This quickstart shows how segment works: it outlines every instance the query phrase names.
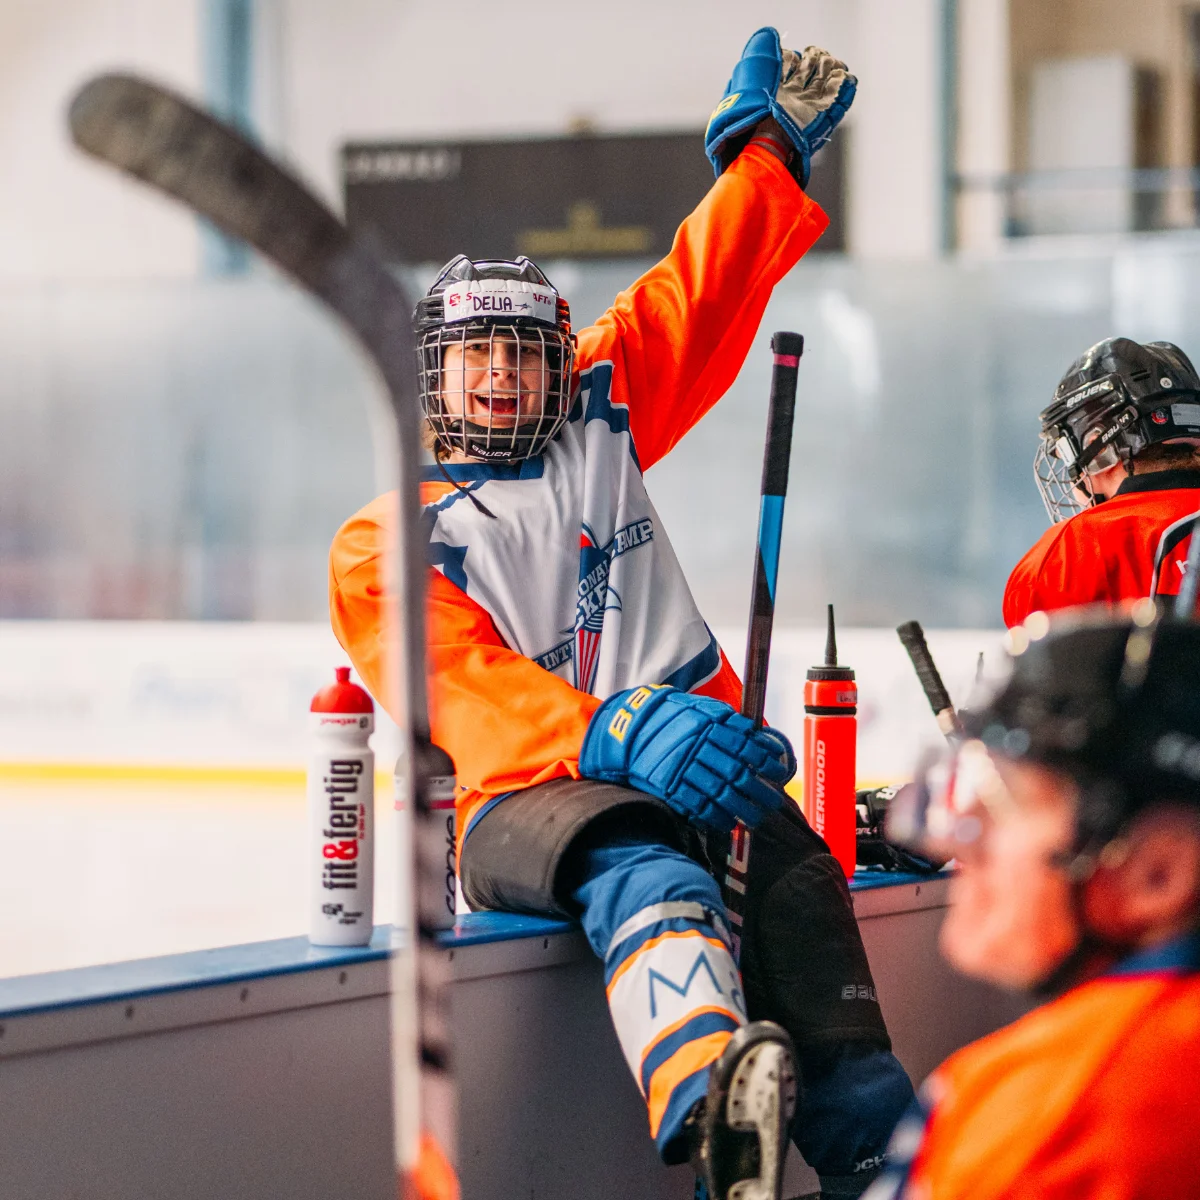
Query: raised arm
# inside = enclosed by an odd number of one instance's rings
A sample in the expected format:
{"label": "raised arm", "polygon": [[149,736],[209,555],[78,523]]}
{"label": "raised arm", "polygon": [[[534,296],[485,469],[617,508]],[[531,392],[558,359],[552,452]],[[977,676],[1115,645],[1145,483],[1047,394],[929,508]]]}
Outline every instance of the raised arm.
{"label": "raised arm", "polygon": [[598,323],[578,334],[580,363],[613,362],[613,403],[628,405],[631,433],[643,470],[665,455],[730,387],[745,359],[774,287],[821,235],[829,221],[819,206],[803,193],[782,162],[767,149],[752,144],[742,151],[679,229],[670,253],[617,298]]}
{"label": "raised arm", "polygon": [[743,363],[774,287],[825,230],[829,219],[806,194],[812,155],[828,141],[853,101],[858,81],[838,58],[813,45],[799,53],[783,48],[777,30],[765,26],[750,37],[706,129],[705,148],[718,181],[680,228],[669,255],[620,296],[598,324],[579,335],[581,364],[613,362],[611,403],[628,407],[630,431],[643,469],[664,456],[729,388]]}

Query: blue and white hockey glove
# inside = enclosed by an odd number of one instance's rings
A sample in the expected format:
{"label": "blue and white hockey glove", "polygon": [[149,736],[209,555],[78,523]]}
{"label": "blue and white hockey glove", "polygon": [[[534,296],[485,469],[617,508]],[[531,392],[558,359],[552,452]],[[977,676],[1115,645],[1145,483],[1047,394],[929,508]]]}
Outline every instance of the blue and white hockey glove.
{"label": "blue and white hockey glove", "polygon": [[796,758],[788,739],[772,729],[756,729],[752,722],[721,701],[687,693],[665,685],[650,685],[619,692],[607,699],[593,715],[584,738],[579,761],[581,774],[589,778],[633,787],[659,798],[698,827],[728,834],[739,819],[752,828],[783,803],[782,785],[796,772]]}
{"label": "blue and white hockey glove", "polygon": [[844,63],[825,51],[811,45],[801,55],[791,50],[782,50],[778,31],[766,26],[751,36],[706,129],[705,149],[718,177],[734,160],[760,121],[773,116],[796,151],[791,170],[803,188],[808,184],[812,156],[826,143],[854,100],[857,82]]}

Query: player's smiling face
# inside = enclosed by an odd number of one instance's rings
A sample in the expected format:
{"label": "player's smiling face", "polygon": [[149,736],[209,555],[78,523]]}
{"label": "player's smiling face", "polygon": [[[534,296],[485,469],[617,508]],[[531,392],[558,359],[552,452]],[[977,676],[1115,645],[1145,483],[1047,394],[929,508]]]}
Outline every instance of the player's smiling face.
{"label": "player's smiling face", "polygon": [[510,335],[484,335],[450,343],[444,350],[442,376],[442,402],[448,416],[462,416],[474,424],[509,431],[519,422],[537,418],[543,414],[549,379],[542,342],[536,337],[519,340]]}

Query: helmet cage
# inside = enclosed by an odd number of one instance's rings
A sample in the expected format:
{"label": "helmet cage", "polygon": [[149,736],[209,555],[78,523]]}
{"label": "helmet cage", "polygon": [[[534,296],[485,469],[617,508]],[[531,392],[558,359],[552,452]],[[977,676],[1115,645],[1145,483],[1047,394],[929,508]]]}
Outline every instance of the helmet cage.
{"label": "helmet cage", "polygon": [[[497,323],[489,321],[471,321],[452,325],[440,324],[421,333],[417,347],[419,396],[423,412],[440,449],[493,463],[515,463],[540,455],[565,424],[569,413],[574,352],[570,332],[530,322]],[[536,391],[526,388],[525,380],[536,369],[541,381]],[[449,348],[458,347],[457,365],[446,367]],[[511,364],[499,361],[504,345],[511,347]],[[496,413],[495,405],[516,403],[515,411]],[[510,372],[514,378],[509,386],[498,386],[498,379]],[[475,375],[483,386],[468,386],[468,375]],[[526,359],[531,347],[536,347],[536,362]],[[468,346],[475,364],[468,365]],[[467,412],[469,404],[476,409],[474,415]]]}
{"label": "helmet cage", "polygon": [[[414,315],[419,399],[438,453],[459,453],[485,462],[515,463],[540,455],[561,430],[569,415],[574,358],[569,306],[537,265],[527,258],[474,261],[460,254],[442,269],[427,295],[418,302]],[[447,353],[457,346],[457,365],[447,366]],[[525,382],[535,370],[541,379],[533,390]],[[504,346],[511,358],[504,362]]]}
{"label": "helmet cage", "polygon": [[1066,520],[1097,502],[1089,476],[1128,460],[1150,442],[1142,432],[1139,411],[1119,375],[1113,374],[1054,401],[1041,413],[1042,431],[1033,464],[1035,481],[1052,524]]}

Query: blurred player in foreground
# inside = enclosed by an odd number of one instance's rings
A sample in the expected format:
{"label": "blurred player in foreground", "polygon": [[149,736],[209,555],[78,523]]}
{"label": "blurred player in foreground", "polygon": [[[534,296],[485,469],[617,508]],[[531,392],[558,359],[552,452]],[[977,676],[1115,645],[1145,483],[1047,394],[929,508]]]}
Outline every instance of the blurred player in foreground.
{"label": "blurred player in foreground", "polygon": [[914,846],[959,860],[941,938],[944,955],[966,975],[1052,998],[1016,1023],[952,1055],[925,1083],[913,1113],[898,1126],[885,1174],[868,1193],[871,1199],[991,1200],[1002,1197],[1101,1197],[1108,1200],[1200,1197],[1200,743],[1200,625],[1153,618],[1153,605],[1143,604],[1132,621],[1089,613],[1062,617],[1052,628],[1044,613],[1014,631],[1012,674],[985,707],[963,715],[973,739],[931,765],[895,802],[891,832]]}
{"label": "blurred player in foreground", "polygon": [[[854,95],[855,79],[825,51],[783,52],[776,31],[764,28],[750,40],[705,137],[718,182],[680,229],[670,254],[619,297],[595,326],[573,334],[566,302],[531,261],[451,261],[416,310],[420,387],[434,459],[423,486],[430,536],[429,652],[433,736],[457,766],[461,879],[471,907],[578,916],[605,970],[608,1001],[622,1049],[648,1107],[651,1134],[665,1163],[693,1162],[716,1200],[740,1183],[746,1200],[778,1198],[790,1118],[797,1143],[830,1195],[857,1196],[877,1171],[889,1132],[911,1096],[909,1081],[892,1054],[841,870],[781,791],[796,763],[786,738],[739,715],[740,684],[697,609],[641,478],[724,395],[742,365],[774,286],[819,237],[828,219],[804,193],[811,154],[831,135]],[[333,628],[361,674],[385,705],[381,550],[390,540],[392,498],[382,496],[343,526],[330,554]],[[697,833],[711,832],[721,861],[736,817],[756,827],[741,972],[735,962],[719,889]]]}
{"label": "blurred player in foreground", "polygon": [[1053,402],[1041,413],[1042,429],[1034,476],[1053,524],[1013,570],[1004,594],[1003,617],[1009,628],[1021,624],[1031,612],[1097,603],[1116,603],[1178,592],[1189,543],[1192,516],[1200,509],[1200,379],[1188,357],[1176,346],[1163,342],[1140,344],[1122,337],[1099,342],[1072,364],[1055,391]]}

